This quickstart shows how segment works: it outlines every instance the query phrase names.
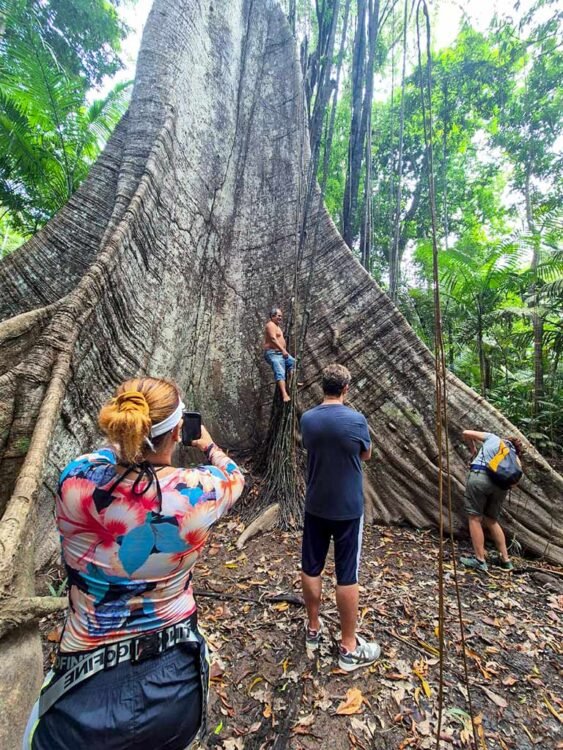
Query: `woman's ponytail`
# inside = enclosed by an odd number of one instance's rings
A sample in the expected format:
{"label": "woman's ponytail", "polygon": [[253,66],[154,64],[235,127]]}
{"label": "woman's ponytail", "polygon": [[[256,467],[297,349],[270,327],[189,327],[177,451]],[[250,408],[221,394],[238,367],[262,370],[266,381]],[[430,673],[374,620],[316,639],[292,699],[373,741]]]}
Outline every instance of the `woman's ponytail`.
{"label": "woman's ponytail", "polygon": [[[178,388],[174,383],[161,379],[147,377],[126,381],[119,386],[115,397],[102,407],[98,420],[101,429],[118,450],[120,460],[130,464],[141,460],[146,449],[151,447],[150,436],[151,427],[169,416],[175,409],[180,400]],[[157,437],[154,442],[159,442]]]}
{"label": "woman's ponytail", "polygon": [[99,425],[110,441],[119,448],[120,457],[128,463],[134,463],[141,457],[146,440],[150,435],[151,423],[149,406],[144,396],[140,391],[128,390],[115,397],[102,408],[99,417]]}

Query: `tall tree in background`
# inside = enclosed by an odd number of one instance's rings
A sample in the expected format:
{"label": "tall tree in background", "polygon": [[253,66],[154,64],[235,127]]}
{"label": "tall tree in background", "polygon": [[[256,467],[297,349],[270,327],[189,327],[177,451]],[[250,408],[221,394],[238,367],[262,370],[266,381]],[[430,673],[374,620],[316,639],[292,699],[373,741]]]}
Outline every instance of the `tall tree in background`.
{"label": "tall tree in background", "polygon": [[[544,389],[543,319],[539,311],[539,281],[537,272],[541,262],[541,216],[547,208],[561,203],[563,178],[563,160],[554,147],[562,135],[561,116],[563,109],[563,95],[561,87],[563,76],[563,54],[560,43],[562,31],[563,11],[550,0],[539,0],[516,28],[511,24],[502,25],[497,32],[502,41],[518,38],[527,58],[523,81],[514,88],[499,114],[498,130],[493,141],[503,148],[513,166],[511,185],[522,196],[527,229],[532,238],[532,277],[529,290],[530,310],[534,334],[534,379],[533,412],[537,417]],[[535,18],[538,11],[552,9],[547,20],[539,22]]]}
{"label": "tall tree in background", "polygon": [[[400,276],[400,267],[401,255],[399,251],[401,220],[403,161],[404,131],[405,117],[405,93],[407,48],[408,12],[408,0],[404,0],[402,43],[402,58],[399,127],[399,137],[397,167],[396,203],[393,208],[393,229],[389,252],[389,293],[392,300],[396,303]],[[393,106],[393,95],[390,102]],[[393,201],[393,195],[391,195],[391,204]],[[371,195],[366,198],[371,201]],[[370,149],[370,161],[372,157]]]}
{"label": "tall tree in background", "polygon": [[[543,446],[555,447],[562,442],[554,419],[547,428],[545,414],[556,412],[561,396],[556,309],[562,309],[556,295],[544,296],[545,273],[560,273],[543,237],[552,206],[559,201],[561,157],[557,149],[562,130],[559,80],[563,75],[557,43],[561,14],[550,0],[535,3],[519,22],[495,19],[487,32],[476,32],[466,21],[450,47],[432,53],[432,75],[438,228],[442,249],[460,252],[470,265],[511,244],[523,216],[527,249],[518,255],[517,286],[505,285],[500,266],[496,293],[482,298],[482,327],[469,325],[472,318],[456,302],[449,284],[442,278],[449,367],[472,385],[484,390]],[[433,326],[429,313],[425,272],[413,283],[412,250],[423,248],[429,231],[427,156],[422,131],[418,76],[416,69],[403,77],[401,67],[408,68],[407,47],[416,48],[413,28],[404,22],[405,5],[387,3],[381,12],[382,19],[390,8],[391,22],[380,26],[374,70],[385,79],[395,80],[394,60],[399,58],[401,86],[391,85],[391,97],[371,103],[351,243],[363,265],[383,283],[427,342]],[[331,110],[324,123],[324,155],[317,172],[326,202],[337,225],[344,231],[344,212],[350,207],[349,182],[353,132],[357,132],[367,65],[368,3],[351,4],[353,34],[346,39],[343,67],[338,64]],[[306,4],[299,6],[301,34],[312,28],[310,59],[319,60],[314,48],[318,25],[319,49],[328,27],[325,19]],[[332,3],[319,2],[316,7],[327,14]],[[530,403],[536,416],[536,424],[528,422]],[[533,366],[533,384],[529,385],[528,357]],[[515,396],[505,399],[507,388]],[[550,375],[546,386],[544,371]]]}
{"label": "tall tree in background", "polygon": [[80,76],[88,88],[100,84],[104,76],[112,76],[123,66],[120,57],[121,42],[129,30],[120,19],[117,9],[125,0],[0,0],[0,15],[4,29],[7,51],[27,37],[31,21],[40,32],[41,42],[51,50],[56,61],[70,75]]}
{"label": "tall tree in background", "polygon": [[[435,155],[437,169],[436,190],[440,237],[445,241],[448,235],[463,231],[467,215],[465,209],[468,181],[477,187],[487,172],[492,173],[501,169],[496,161],[491,161],[480,177],[476,173],[481,147],[490,120],[498,110],[498,100],[504,98],[518,67],[518,58],[499,55],[498,49],[486,36],[465,26],[451,47],[436,53],[432,61],[433,111],[435,115],[435,141],[440,145]],[[377,105],[378,138],[373,150],[375,188],[374,193],[374,246],[384,267],[391,269],[394,263],[393,286],[400,288],[401,262],[408,243],[427,236],[429,229],[427,186],[428,157],[423,137],[418,78],[418,72],[414,71],[406,80],[404,98],[401,94],[398,103],[392,100]],[[481,215],[485,222],[498,222],[503,213],[489,211]],[[402,138],[397,138],[395,110],[405,110],[399,121],[399,134],[404,131]],[[396,193],[399,178],[401,186],[401,201],[399,206]],[[401,162],[401,177],[395,177],[395,168]],[[495,210],[501,208],[497,201]]]}
{"label": "tall tree in background", "polygon": [[365,159],[366,137],[371,115],[373,100],[374,70],[379,31],[395,2],[393,0],[385,6],[385,15],[380,15],[380,0],[357,0],[356,32],[354,38],[351,77],[351,118],[345,186],[343,200],[343,223],[342,232],[345,242],[352,248],[358,220],[358,195],[362,170]]}

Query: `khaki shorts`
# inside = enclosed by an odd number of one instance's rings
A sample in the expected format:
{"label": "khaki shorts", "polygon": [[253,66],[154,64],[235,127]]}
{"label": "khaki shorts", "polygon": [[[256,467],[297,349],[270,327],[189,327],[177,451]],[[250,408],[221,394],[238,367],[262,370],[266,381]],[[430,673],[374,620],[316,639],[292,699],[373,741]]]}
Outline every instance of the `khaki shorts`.
{"label": "khaki shorts", "polygon": [[497,520],[499,516],[507,491],[496,486],[486,472],[470,470],[467,478],[464,497],[464,506],[465,512],[469,515],[486,516],[492,519]]}

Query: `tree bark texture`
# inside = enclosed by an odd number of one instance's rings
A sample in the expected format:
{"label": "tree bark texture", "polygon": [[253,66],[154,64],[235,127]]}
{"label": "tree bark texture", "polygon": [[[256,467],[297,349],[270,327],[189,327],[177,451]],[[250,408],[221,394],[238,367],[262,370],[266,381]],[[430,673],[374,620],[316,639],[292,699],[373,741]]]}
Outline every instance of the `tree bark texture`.
{"label": "tree bark texture", "polygon": [[[365,492],[368,519],[388,523],[407,522],[421,528],[437,524],[437,447],[434,435],[433,358],[391,302],[351,254],[317,196],[313,201],[297,290],[293,287],[309,150],[301,70],[293,36],[283,12],[275,0],[155,0],[144,34],[131,106],[84,185],[48,226],[0,264],[0,454],[1,467],[0,594],[17,598],[33,596],[32,549],[38,566],[52,559],[59,548],[53,522],[53,498],[59,472],[71,458],[100,443],[96,422],[99,408],[121,379],[145,372],[177,379],[191,407],[199,409],[216,440],[228,449],[258,446],[265,433],[275,384],[261,353],[261,331],[273,302],[289,310],[292,297],[303,297],[315,236],[317,241],[309,308],[310,320],[301,369],[300,410],[314,405],[320,399],[319,371],[335,360],[349,367],[354,377],[350,403],[368,416],[376,452],[366,471]],[[532,552],[563,563],[561,511],[562,480],[529,444],[525,478],[507,506],[503,523]],[[9,685],[0,734],[1,747],[16,748],[42,671],[38,636],[29,625],[1,641],[2,685]],[[449,376],[449,408],[455,532],[464,528],[461,498],[468,456],[459,437],[463,428],[487,429],[502,434],[518,432],[494,408],[453,376]]]}

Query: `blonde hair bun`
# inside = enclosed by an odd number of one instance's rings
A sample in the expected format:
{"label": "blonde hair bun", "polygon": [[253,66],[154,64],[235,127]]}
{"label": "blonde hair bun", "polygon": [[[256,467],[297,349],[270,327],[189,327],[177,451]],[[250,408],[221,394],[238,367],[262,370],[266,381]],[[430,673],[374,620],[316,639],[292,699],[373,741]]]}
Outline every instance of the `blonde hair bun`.
{"label": "blonde hair bun", "polygon": [[[150,446],[148,440],[152,425],[161,422],[173,413],[181,399],[177,386],[170,381],[149,377],[132,379],[124,382],[117,389],[114,397],[102,407],[98,419],[100,427],[113,445],[117,446],[120,460],[129,463],[135,463],[142,459],[144,453]],[[153,442],[160,440],[156,437]]]}
{"label": "blonde hair bun", "polygon": [[119,412],[134,411],[138,411],[145,416],[149,417],[150,413],[149,405],[144,395],[139,391],[133,390],[129,390],[120,394],[113,400]]}

